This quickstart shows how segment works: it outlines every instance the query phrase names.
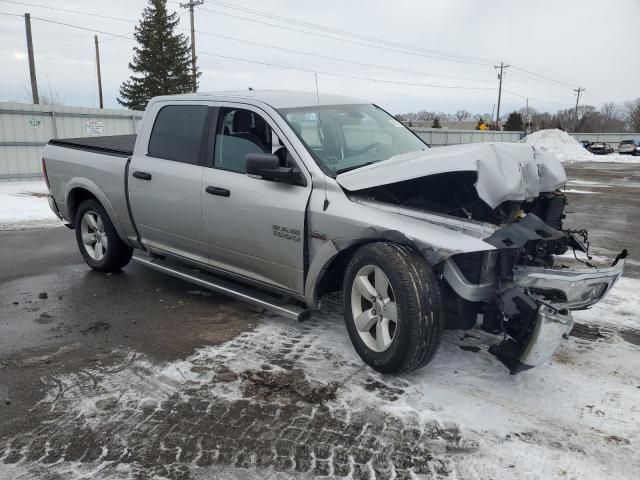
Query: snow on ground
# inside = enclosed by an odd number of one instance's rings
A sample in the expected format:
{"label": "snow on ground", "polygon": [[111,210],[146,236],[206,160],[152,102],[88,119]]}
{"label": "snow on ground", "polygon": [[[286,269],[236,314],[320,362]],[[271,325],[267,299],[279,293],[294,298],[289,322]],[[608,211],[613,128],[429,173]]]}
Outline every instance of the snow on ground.
{"label": "snow on ground", "polygon": [[559,161],[568,163],[589,161],[594,162],[635,163],[640,163],[640,157],[628,155],[621,155],[616,153],[605,155],[594,155],[586,149],[575,139],[565,132],[558,129],[547,129],[535,132],[524,138],[523,141],[534,146],[536,148],[542,149],[554,154]]}
{"label": "snow on ground", "polygon": [[30,228],[37,228],[63,225],[54,214],[49,207],[47,197],[48,191],[44,181],[22,181],[20,182],[0,182],[0,230],[16,230]]}
{"label": "snow on ground", "polygon": [[[576,479],[587,480],[639,478],[640,458],[637,454],[640,437],[640,372],[637,367],[640,347],[623,338],[623,332],[638,328],[640,279],[622,279],[611,294],[591,310],[575,313],[576,320],[590,327],[607,326],[606,335],[594,338],[571,336],[562,344],[552,362],[513,377],[486,349],[500,339],[479,330],[446,332],[439,352],[426,368],[403,376],[383,376],[364,365],[352,348],[340,312],[340,299],[329,299],[324,311],[305,323],[294,323],[278,316],[266,316],[256,328],[223,345],[203,348],[183,360],[158,365],[134,354],[120,366],[108,370],[88,367],[78,374],[58,378],[42,405],[54,414],[46,423],[52,432],[63,432],[75,427],[86,435],[85,426],[108,438],[111,428],[121,433],[123,418],[137,429],[157,430],[153,415],[162,418],[202,406],[204,412],[218,411],[219,406],[252,405],[249,410],[259,411],[266,404],[296,409],[301,400],[285,396],[294,378],[272,391],[247,390],[256,371],[272,375],[300,372],[318,393],[322,386],[337,385],[336,397],[328,402],[328,420],[339,415],[345,432],[352,424],[357,432],[382,418],[384,425],[395,424],[405,436],[414,425],[418,433],[437,424],[436,431],[456,431],[456,444],[429,444],[434,460],[445,466],[447,475],[412,478],[499,479]],[[94,465],[61,462],[49,468],[67,478],[78,478],[100,465],[101,456]],[[131,478],[112,473],[131,469],[127,462],[102,464],[100,478]],[[219,478],[248,478],[247,473],[229,471]],[[251,442],[240,439],[246,455],[253,454]],[[259,421],[253,421],[258,436],[264,433]],[[407,438],[397,446],[417,447]],[[6,465],[8,475],[22,471]],[[208,424],[201,427],[210,434],[216,429]],[[318,433],[309,440],[312,450],[317,440]],[[202,422],[212,422],[215,417],[201,417]],[[253,388],[266,388],[258,382]],[[284,473],[277,478],[292,478]]]}

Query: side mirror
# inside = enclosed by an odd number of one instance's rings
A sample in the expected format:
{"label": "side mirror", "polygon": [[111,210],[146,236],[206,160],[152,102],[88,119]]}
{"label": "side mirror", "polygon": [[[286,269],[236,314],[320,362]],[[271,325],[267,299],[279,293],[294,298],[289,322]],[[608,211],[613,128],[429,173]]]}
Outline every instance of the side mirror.
{"label": "side mirror", "polygon": [[246,155],[246,173],[250,175],[256,175],[266,180],[277,181],[282,181],[294,183],[294,169],[290,167],[284,167],[280,166],[280,161],[277,155],[271,154],[260,154],[252,153]]}

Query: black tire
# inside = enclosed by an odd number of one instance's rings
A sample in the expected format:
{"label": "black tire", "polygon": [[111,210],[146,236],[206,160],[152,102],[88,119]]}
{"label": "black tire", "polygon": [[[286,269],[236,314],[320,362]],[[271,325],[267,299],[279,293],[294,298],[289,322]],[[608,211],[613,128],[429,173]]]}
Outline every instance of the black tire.
{"label": "black tire", "polygon": [[[93,199],[87,199],[81,203],[77,210],[75,218],[75,230],[76,238],[80,252],[86,262],[92,269],[103,272],[115,272],[120,270],[130,262],[133,253],[133,249],[125,244],[120,238],[108,215],[100,203]],[[95,213],[101,219],[103,226],[103,232],[100,234],[107,239],[107,247],[103,249],[103,256],[98,259],[92,257],[83,241],[82,223],[83,219],[87,213]]]}
{"label": "black tire", "polygon": [[[444,315],[442,304],[440,286],[431,269],[422,256],[407,247],[391,243],[376,242],[363,246],[356,251],[347,267],[343,283],[344,299],[344,316],[350,338],[358,354],[369,366],[382,373],[400,373],[418,369],[426,365],[434,356],[440,343],[443,329]],[[390,345],[383,351],[375,351],[367,345],[356,328],[352,308],[352,287],[357,275],[370,265],[380,268],[386,276],[391,287],[396,307],[397,319]]]}

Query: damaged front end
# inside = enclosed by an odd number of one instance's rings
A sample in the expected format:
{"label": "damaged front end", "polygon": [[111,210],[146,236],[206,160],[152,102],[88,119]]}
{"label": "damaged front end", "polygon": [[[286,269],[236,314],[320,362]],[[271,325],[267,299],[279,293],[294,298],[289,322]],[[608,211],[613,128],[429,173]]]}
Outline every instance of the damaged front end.
{"label": "damaged front end", "polygon": [[[469,329],[479,324],[485,330],[504,338],[490,349],[514,374],[548,361],[560,343],[573,328],[571,311],[588,308],[602,299],[623,273],[627,252],[623,251],[610,266],[603,268],[591,264],[587,232],[568,230],[563,227],[567,200],[562,191],[566,178],[561,164],[555,159],[526,145],[508,144],[474,144],[455,147],[442,147],[415,157],[401,158],[353,171],[338,177],[339,184],[349,192],[351,200],[395,214],[419,219],[482,241],[486,249],[452,251],[446,259],[431,263],[442,280],[443,298],[447,329]],[[583,264],[580,268],[571,268],[558,261],[568,250],[573,250],[574,257]],[[425,238],[422,243],[435,243],[441,239]]]}
{"label": "damaged front end", "polygon": [[[550,359],[562,340],[567,337],[573,326],[571,311],[589,308],[604,297],[623,273],[627,251],[621,252],[610,267],[597,267],[590,262],[587,233],[561,229],[566,197],[559,191],[539,196],[534,202],[523,202],[521,210],[514,221],[498,229],[484,241],[496,247],[494,251],[454,255],[443,263],[443,277],[448,283],[448,313],[451,319],[449,328],[469,328],[479,320],[483,329],[491,333],[504,336],[502,341],[492,346],[489,350],[506,365],[513,374],[541,365]],[[582,261],[586,268],[571,268],[558,263],[557,255],[561,255],[571,248],[577,260],[578,252],[587,258]],[[478,260],[482,266],[478,275]]]}

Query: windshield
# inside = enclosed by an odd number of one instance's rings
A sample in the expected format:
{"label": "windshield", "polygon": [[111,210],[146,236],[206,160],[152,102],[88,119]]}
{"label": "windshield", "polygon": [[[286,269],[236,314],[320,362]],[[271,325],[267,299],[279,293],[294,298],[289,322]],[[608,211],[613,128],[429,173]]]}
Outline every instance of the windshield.
{"label": "windshield", "polygon": [[288,109],[280,110],[283,116],[305,145],[309,151],[320,164],[334,174],[388,159],[396,155],[425,149],[429,146],[393,117],[375,105],[359,104],[353,105],[319,106]]}

